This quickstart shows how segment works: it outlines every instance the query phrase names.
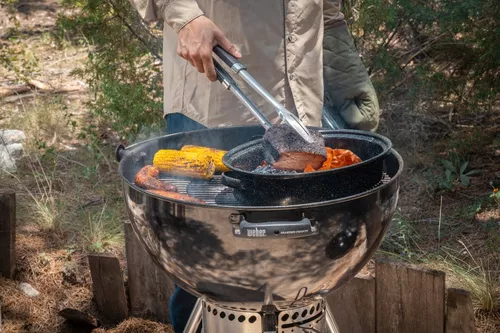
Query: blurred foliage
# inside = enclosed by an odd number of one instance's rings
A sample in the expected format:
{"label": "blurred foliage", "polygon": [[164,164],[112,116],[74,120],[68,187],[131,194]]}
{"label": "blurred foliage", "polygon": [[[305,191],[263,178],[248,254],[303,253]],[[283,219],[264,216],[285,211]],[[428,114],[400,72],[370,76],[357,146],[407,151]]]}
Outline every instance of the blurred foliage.
{"label": "blurred foliage", "polygon": [[71,14],[60,15],[58,19],[58,40],[62,42],[69,40],[76,41],[88,47],[88,59],[85,69],[73,72],[87,81],[94,97],[88,105],[98,119],[103,121],[120,134],[122,138],[131,140],[146,128],[157,127],[162,117],[163,108],[162,97],[161,52],[161,37],[153,35],[154,29],[146,25],[140,18],[128,0],[63,0],[63,5]]}
{"label": "blurred foliage", "polygon": [[[496,46],[500,36],[500,7],[497,0],[428,0],[344,0],[343,9],[358,48],[370,73],[381,99],[393,94],[410,100],[429,99],[453,103],[455,111],[471,110],[478,112],[490,110],[498,100],[499,94],[500,49]],[[61,15],[59,20],[60,40],[77,37],[89,47],[89,58],[86,68],[78,73],[85,78],[92,88],[95,98],[90,105],[95,114],[108,121],[122,134],[136,134],[145,128],[161,121],[162,107],[161,57],[161,24],[154,26],[145,24],[128,0],[62,0],[66,9],[73,9],[69,14]]]}
{"label": "blurred foliage", "polygon": [[376,87],[381,94],[400,93],[453,102],[457,110],[463,109],[489,111],[499,99],[500,51],[497,46],[497,42],[500,38],[500,7],[497,0],[443,0],[344,0],[344,11],[359,50],[362,54]]}

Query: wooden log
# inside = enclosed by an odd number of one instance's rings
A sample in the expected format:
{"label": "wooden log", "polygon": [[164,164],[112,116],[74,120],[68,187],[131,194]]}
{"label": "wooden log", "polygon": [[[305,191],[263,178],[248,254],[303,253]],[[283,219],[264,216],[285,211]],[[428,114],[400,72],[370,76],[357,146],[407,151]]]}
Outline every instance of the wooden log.
{"label": "wooden log", "polygon": [[170,318],[169,301],[175,289],[174,282],[156,265],[135,234],[129,221],[125,222],[125,230],[126,252],[128,272],[128,286],[130,302],[131,315],[149,319],[164,323],[170,323]]}
{"label": "wooden log", "polygon": [[90,315],[81,311],[74,309],[66,308],[58,312],[58,315],[64,318],[69,322],[82,328],[89,328],[90,330],[98,327],[99,325],[97,319]]}
{"label": "wooden log", "polygon": [[24,85],[15,85],[17,86],[5,87],[0,87],[0,98],[3,98],[8,96],[21,94],[27,92],[31,90],[30,88]]}
{"label": "wooden log", "polygon": [[443,272],[419,269],[408,265],[398,264],[384,260],[376,260],[376,314],[377,332],[384,333],[443,333],[445,320],[445,276]]}
{"label": "wooden log", "polygon": [[345,285],[328,296],[327,300],[340,332],[343,333],[376,333],[375,310],[375,278],[370,277],[368,278],[354,278]]}
{"label": "wooden log", "polygon": [[16,196],[14,190],[6,189],[0,189],[0,275],[9,278],[13,278],[15,273],[15,262],[16,258],[15,253],[15,240],[16,236],[15,232],[16,226]]}
{"label": "wooden log", "polygon": [[117,324],[124,320],[128,317],[128,307],[122,273],[118,259],[112,255],[104,254],[93,254],[88,256],[90,270],[93,283],[93,290],[98,309],[102,317],[102,322],[107,325],[112,325]]}
{"label": "wooden log", "polygon": [[446,325],[446,333],[472,333],[476,332],[475,327],[475,318],[471,295],[468,291],[459,289],[453,289],[449,288],[447,294],[447,302]]}

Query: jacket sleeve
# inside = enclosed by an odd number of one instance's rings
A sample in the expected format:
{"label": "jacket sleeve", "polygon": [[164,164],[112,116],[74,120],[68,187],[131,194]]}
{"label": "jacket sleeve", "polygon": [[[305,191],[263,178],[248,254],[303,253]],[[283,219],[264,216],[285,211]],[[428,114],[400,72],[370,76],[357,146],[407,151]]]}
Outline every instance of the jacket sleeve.
{"label": "jacket sleeve", "polygon": [[323,0],[323,9],[324,25],[324,29],[327,30],[331,28],[340,26],[346,24],[343,13],[341,11],[341,0]]}
{"label": "jacket sleeve", "polygon": [[196,18],[203,15],[202,11],[195,0],[129,0],[138,11],[142,18],[147,21],[157,21],[162,20],[177,32],[183,28],[187,24]]}

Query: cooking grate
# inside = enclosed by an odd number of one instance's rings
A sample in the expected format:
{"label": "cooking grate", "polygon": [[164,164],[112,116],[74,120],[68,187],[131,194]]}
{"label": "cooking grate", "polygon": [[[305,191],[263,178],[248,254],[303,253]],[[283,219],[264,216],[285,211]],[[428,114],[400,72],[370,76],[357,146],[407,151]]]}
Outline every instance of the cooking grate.
{"label": "cooking grate", "polygon": [[242,206],[246,205],[244,203],[239,201],[234,197],[232,188],[230,188],[222,184],[220,175],[215,175],[210,181],[202,180],[189,180],[166,177],[161,177],[160,180],[176,185],[180,193],[191,195],[202,200],[211,205],[221,205]]}
{"label": "cooking grate", "polygon": [[[180,193],[191,195],[204,201],[210,205],[249,206],[246,203],[235,198],[233,194],[233,189],[222,184],[220,175],[215,175],[210,181],[202,180],[189,180],[170,177],[161,177],[160,180],[176,185]],[[389,182],[391,178],[386,174],[384,173],[380,182],[374,186],[365,190],[369,190],[380,186]]]}

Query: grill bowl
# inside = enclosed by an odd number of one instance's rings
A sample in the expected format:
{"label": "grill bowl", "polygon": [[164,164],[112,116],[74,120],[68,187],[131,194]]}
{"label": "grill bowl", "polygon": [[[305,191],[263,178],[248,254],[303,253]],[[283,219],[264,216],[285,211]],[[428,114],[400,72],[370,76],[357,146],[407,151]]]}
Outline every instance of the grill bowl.
{"label": "grill bowl", "polygon": [[[160,148],[180,149],[184,144],[199,144],[227,150],[263,134],[263,129],[254,127],[236,127],[232,128],[203,130],[170,135],[136,144],[117,153],[120,160],[119,172],[123,179],[123,190],[126,206],[133,229],[153,259],[179,286],[198,296],[203,296],[217,304],[235,304],[246,309],[259,308],[264,299],[264,286],[270,285],[276,305],[283,310],[326,295],[354,277],[373,255],[382,240],[397,205],[399,189],[399,178],[404,164],[399,154],[393,150],[384,158],[385,172],[390,179],[369,190],[347,197],[332,200],[288,205],[253,206],[235,199],[231,194],[231,189],[220,184],[220,176],[213,180],[212,188],[206,183],[177,179],[187,185],[180,189],[192,193],[213,195],[206,205],[185,203],[156,196],[137,187],[133,182],[135,174],[143,165],[150,164],[154,154]],[[249,230],[263,230],[263,228],[294,232],[252,234]],[[203,190],[203,186],[213,189],[218,186],[218,194]],[[296,233],[306,224],[311,226],[306,233]],[[220,200],[226,194],[231,200]]]}

